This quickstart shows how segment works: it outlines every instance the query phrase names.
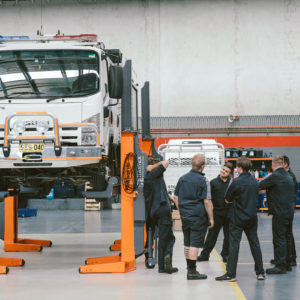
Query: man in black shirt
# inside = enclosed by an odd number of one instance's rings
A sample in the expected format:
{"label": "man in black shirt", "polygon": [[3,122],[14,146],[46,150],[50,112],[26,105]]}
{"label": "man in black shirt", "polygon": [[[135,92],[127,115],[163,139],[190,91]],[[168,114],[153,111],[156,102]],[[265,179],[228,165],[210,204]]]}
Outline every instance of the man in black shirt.
{"label": "man in black shirt", "polygon": [[202,154],[197,154],[192,159],[192,170],[180,178],[176,186],[175,193],[175,201],[178,205],[182,221],[182,227],[184,238],[184,251],[187,264],[187,280],[194,280],[205,279],[208,277],[204,274],[200,274],[196,269],[196,262],[199,250],[203,245],[208,222],[206,213],[208,214],[209,222],[209,228],[213,227],[214,223],[212,209],[213,209],[211,201],[208,195],[209,181],[207,181],[202,172],[205,166],[205,156]]}
{"label": "man in black shirt", "polygon": [[172,220],[170,203],[165,182],[163,176],[163,174],[168,166],[168,161],[163,161],[156,163],[152,157],[148,161],[147,172],[144,179],[144,195],[146,202],[147,222],[154,223],[155,226],[158,226],[158,262],[159,272],[171,274],[176,272],[179,270],[173,267],[172,264],[173,249],[175,241],[175,237],[172,228]]}
{"label": "man in black shirt", "polygon": [[197,261],[208,261],[210,254],[213,249],[215,245],[221,228],[223,227],[224,238],[223,243],[221,254],[223,258],[223,262],[227,262],[227,259],[229,251],[229,227],[228,210],[229,206],[225,202],[225,194],[227,190],[229,184],[231,180],[231,175],[233,171],[233,165],[227,161],[223,167],[221,171],[219,176],[215,178],[210,182],[211,188],[211,194],[213,206],[214,227],[210,229],[206,238],[204,246],[200,256],[199,255]]}
{"label": "man in black shirt", "polygon": [[273,173],[262,180],[259,184],[259,188],[263,190],[267,189],[267,198],[269,210],[273,215],[272,222],[272,226],[275,267],[266,270],[267,274],[285,274],[287,270],[291,270],[289,259],[291,254],[290,244],[290,232],[293,220],[295,203],[294,186],[292,178],[284,168],[284,160],[282,156],[276,156],[272,161],[272,165]]}
{"label": "man in black shirt", "polygon": [[[288,235],[291,237],[287,240],[290,241],[290,245],[289,248],[291,249],[290,256],[288,259],[290,267],[291,266],[297,266],[296,257],[297,257],[296,252],[295,242],[293,232],[293,221],[292,221],[288,229]],[[283,154],[284,164],[284,169],[289,173],[293,180],[294,186],[295,197],[294,199],[295,205],[296,207],[296,203],[298,194],[298,183],[295,175],[290,168],[290,161],[288,156],[284,155]]]}
{"label": "man in black shirt", "polygon": [[264,272],[260,245],[257,234],[257,212],[256,210],[259,193],[258,192],[258,184],[255,178],[250,175],[249,171],[252,166],[250,159],[246,157],[240,157],[237,161],[237,166],[236,168],[239,176],[233,180],[226,193],[225,197],[225,201],[232,204],[229,213],[230,218],[229,231],[229,255],[227,265],[226,267],[227,271],[224,275],[216,278],[217,281],[229,281],[231,282],[236,281],[236,273],[239,250],[239,247],[243,231],[245,232],[250,246],[251,252],[255,262],[255,270],[258,280],[264,280]]}

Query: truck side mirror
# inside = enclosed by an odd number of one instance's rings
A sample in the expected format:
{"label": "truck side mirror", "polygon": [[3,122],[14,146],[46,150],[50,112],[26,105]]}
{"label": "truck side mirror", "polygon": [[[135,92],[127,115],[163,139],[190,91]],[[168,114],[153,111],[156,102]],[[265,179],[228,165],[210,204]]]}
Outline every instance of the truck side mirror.
{"label": "truck side mirror", "polygon": [[109,94],[110,98],[118,99],[122,98],[123,86],[123,68],[119,66],[110,66],[109,70],[108,79],[108,86]]}

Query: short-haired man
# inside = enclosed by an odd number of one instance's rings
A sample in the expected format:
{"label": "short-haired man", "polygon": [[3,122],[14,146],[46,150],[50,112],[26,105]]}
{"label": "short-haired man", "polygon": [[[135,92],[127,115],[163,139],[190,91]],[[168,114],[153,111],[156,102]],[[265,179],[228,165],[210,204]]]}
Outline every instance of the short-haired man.
{"label": "short-haired man", "polygon": [[275,156],[272,161],[272,167],[273,173],[260,181],[259,188],[263,190],[267,189],[267,198],[269,210],[273,214],[272,225],[275,267],[266,270],[267,274],[285,274],[287,270],[291,270],[288,259],[290,256],[291,251],[290,246],[290,238],[289,231],[292,225],[295,204],[294,195],[294,184],[292,178],[284,168],[284,158],[281,156]]}
{"label": "short-haired man", "polygon": [[219,233],[223,226],[224,239],[221,254],[223,258],[223,262],[227,262],[229,251],[229,227],[228,210],[229,206],[225,202],[225,194],[229,185],[231,181],[231,175],[233,171],[233,166],[230,162],[226,162],[220,172],[220,174],[210,182],[211,188],[211,194],[213,209],[214,227],[210,229],[207,235],[201,255],[196,259],[199,261],[208,261],[210,254],[214,247],[217,241]]}
{"label": "short-haired man", "polygon": [[[296,257],[297,259],[295,243],[293,232],[293,220],[292,222],[288,229],[288,233],[290,236],[290,238],[288,239],[290,242],[290,247],[289,247],[291,250],[290,257],[288,257],[288,261],[290,266],[297,266]],[[288,156],[284,155],[283,154],[284,164],[284,169],[289,173],[293,180],[294,186],[294,190],[295,194],[294,201],[296,207],[296,203],[298,194],[298,184],[297,179],[295,175],[292,171],[290,167],[290,161]]]}
{"label": "short-haired man", "polygon": [[196,262],[199,250],[203,245],[208,222],[207,215],[209,219],[209,228],[213,227],[214,223],[213,218],[213,209],[211,201],[209,198],[208,193],[209,181],[207,181],[202,172],[205,166],[205,156],[202,154],[197,154],[192,159],[192,170],[180,178],[176,186],[175,193],[175,201],[178,202],[179,209],[182,221],[182,227],[184,238],[184,251],[187,264],[187,280],[194,280],[205,279],[208,277],[204,274],[200,274],[196,269]]}
{"label": "short-haired man", "polygon": [[179,270],[172,266],[173,246],[174,248],[175,238],[172,228],[172,222],[171,209],[169,199],[169,197],[163,175],[168,166],[168,161],[157,162],[150,157],[148,161],[147,172],[144,179],[144,194],[146,202],[147,220],[151,219],[151,222],[158,227],[158,261],[159,273],[166,273],[171,274],[176,272]]}
{"label": "short-haired man", "polygon": [[231,282],[236,281],[236,273],[240,243],[243,231],[244,231],[247,237],[255,264],[255,270],[258,280],[265,280],[261,250],[259,240],[257,234],[257,203],[259,195],[258,184],[256,180],[249,172],[249,171],[252,166],[250,159],[246,157],[241,157],[237,159],[236,168],[239,175],[237,178],[233,179],[231,184],[228,189],[225,196],[225,201],[232,204],[230,208],[229,241],[229,255],[226,268],[226,274],[215,279],[218,281],[229,281]]}

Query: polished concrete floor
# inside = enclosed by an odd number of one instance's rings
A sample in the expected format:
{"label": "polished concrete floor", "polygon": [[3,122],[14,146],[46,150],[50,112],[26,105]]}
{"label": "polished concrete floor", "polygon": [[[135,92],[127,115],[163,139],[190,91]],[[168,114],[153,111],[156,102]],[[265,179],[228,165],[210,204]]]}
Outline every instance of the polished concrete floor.
{"label": "polished concrete floor", "polygon": [[[45,248],[41,253],[6,253],[0,251],[0,256],[25,258],[26,263],[24,267],[11,267],[9,274],[0,276],[0,300],[15,299],[101,299],[109,298],[129,300],[152,299],[238,299],[297,299],[300,292],[300,285],[296,283],[300,278],[300,270],[296,267],[286,275],[268,276],[265,281],[257,281],[253,269],[254,267],[248,244],[244,235],[241,244],[237,276],[237,283],[216,282],[214,277],[223,274],[224,266],[218,254],[220,250],[222,236],[208,262],[198,263],[198,269],[208,275],[208,279],[203,281],[187,281],[185,261],[183,257],[183,241],[181,232],[176,232],[176,242],[174,250],[174,264],[180,269],[176,275],[157,274],[157,268],[151,270],[145,269],[143,257],[138,258],[136,264],[136,271],[125,274],[79,274],[78,269],[87,257],[93,257],[111,255],[108,246],[116,239],[120,238],[120,210],[107,210],[99,212],[69,211],[38,211],[37,217],[19,219],[19,232],[21,237],[45,239],[50,239],[54,242],[52,248]],[[268,263],[272,256],[271,218],[264,214],[259,214],[259,234],[266,268],[270,266]],[[297,248],[299,252],[300,226],[300,210],[295,217],[294,232]],[[0,240],[0,250],[4,247]]]}

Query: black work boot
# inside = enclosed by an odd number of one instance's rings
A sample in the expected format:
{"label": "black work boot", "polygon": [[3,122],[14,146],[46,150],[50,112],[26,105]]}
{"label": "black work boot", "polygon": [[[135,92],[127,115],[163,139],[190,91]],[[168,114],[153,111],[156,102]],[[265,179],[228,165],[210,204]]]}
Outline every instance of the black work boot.
{"label": "black work boot", "polygon": [[277,267],[279,266],[274,266],[276,267],[266,269],[266,273],[269,274],[286,274],[286,269],[282,268]]}
{"label": "black work boot", "polygon": [[192,267],[194,268],[188,268],[187,275],[187,280],[200,280],[207,279],[207,275],[203,274],[200,274],[196,269],[196,267]]}
{"label": "black work boot", "polygon": [[178,268],[172,266],[172,258],[170,254],[169,254],[164,257],[164,269],[165,273],[171,274],[174,273],[178,272]]}

